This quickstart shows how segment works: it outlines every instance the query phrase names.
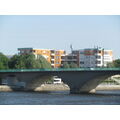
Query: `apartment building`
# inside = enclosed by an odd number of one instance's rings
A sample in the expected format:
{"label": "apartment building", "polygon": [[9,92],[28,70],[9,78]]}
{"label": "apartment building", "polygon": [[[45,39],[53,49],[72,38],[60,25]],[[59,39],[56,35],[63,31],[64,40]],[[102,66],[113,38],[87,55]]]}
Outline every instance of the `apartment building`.
{"label": "apartment building", "polygon": [[37,59],[38,59],[41,54],[45,59],[46,57],[46,60],[50,63],[53,68],[58,68],[62,66],[62,61],[66,60],[64,59],[66,52],[63,50],[58,50],[46,49],[42,49],[28,48],[18,48],[19,54],[34,54]]}
{"label": "apartment building", "polygon": [[76,65],[80,64],[78,62],[78,55],[77,54],[69,53],[71,54],[66,54],[65,56],[65,60],[61,62],[67,62],[68,64],[73,63],[78,64]]}
{"label": "apartment building", "polygon": [[76,54],[77,56],[77,63],[79,67],[106,67],[107,65],[107,63],[109,63],[113,61],[113,54],[112,50],[106,50],[102,48],[98,47],[100,48],[90,48],[86,49],[74,50],[73,49],[72,54]]}

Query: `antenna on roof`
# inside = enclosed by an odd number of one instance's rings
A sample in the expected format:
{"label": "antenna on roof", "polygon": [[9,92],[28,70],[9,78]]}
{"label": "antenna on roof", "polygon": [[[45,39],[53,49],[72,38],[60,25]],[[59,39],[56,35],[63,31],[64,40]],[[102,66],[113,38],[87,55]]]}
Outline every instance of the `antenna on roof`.
{"label": "antenna on roof", "polygon": [[72,44],[70,46],[71,52],[72,54],[73,49]]}

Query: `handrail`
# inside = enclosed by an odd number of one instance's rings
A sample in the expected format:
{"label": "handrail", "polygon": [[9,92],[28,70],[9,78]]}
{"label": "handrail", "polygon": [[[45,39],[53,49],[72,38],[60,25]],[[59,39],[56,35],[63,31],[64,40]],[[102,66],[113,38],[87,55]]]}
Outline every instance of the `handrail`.
{"label": "handrail", "polygon": [[39,72],[42,71],[40,72],[49,71],[117,71],[115,70],[119,71],[118,70],[120,71],[120,68],[54,68],[48,69],[44,68],[46,69],[10,69],[4,70],[0,70],[0,73],[5,72]]}

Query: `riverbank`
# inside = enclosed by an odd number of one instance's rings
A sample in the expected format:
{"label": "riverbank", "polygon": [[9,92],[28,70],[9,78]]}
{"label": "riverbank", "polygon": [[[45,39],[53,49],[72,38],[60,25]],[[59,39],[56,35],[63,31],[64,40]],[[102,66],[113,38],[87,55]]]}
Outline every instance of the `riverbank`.
{"label": "riverbank", "polygon": [[68,85],[64,84],[43,84],[39,87],[35,88],[34,92],[35,91],[69,91],[70,89]]}
{"label": "riverbank", "polygon": [[[32,91],[44,92],[45,91],[69,91],[70,90],[68,85],[64,84],[43,84],[39,87],[37,87],[33,90],[30,91]],[[24,88],[20,88],[13,86],[12,87],[5,85],[0,85],[0,92],[6,92],[15,91],[13,90],[18,91],[28,91],[30,90],[23,89]]]}
{"label": "riverbank", "polygon": [[103,85],[98,85],[96,88],[96,90],[120,90],[120,85],[105,85],[101,84]]}
{"label": "riverbank", "polygon": [[13,91],[13,90],[10,86],[4,85],[0,85],[0,92],[4,92]]}
{"label": "riverbank", "polygon": [[[64,84],[42,84],[41,86],[34,89],[34,91],[40,92],[49,91],[69,91],[70,89],[68,85]],[[96,90],[120,90],[120,85],[100,85],[96,87]],[[5,92],[17,90],[25,90],[20,88],[15,87],[11,87],[6,85],[0,85],[0,92],[4,92],[3,91]],[[26,89],[25,91],[27,91]]]}

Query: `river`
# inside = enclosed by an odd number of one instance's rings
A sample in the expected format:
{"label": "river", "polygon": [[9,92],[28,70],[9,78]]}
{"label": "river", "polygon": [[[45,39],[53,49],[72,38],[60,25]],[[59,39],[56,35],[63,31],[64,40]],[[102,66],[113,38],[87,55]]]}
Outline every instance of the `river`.
{"label": "river", "polygon": [[43,93],[37,92],[13,92],[0,92],[0,105],[120,105],[120,91],[115,90],[113,91],[98,91],[94,94],[69,94],[69,91],[56,91]]}

